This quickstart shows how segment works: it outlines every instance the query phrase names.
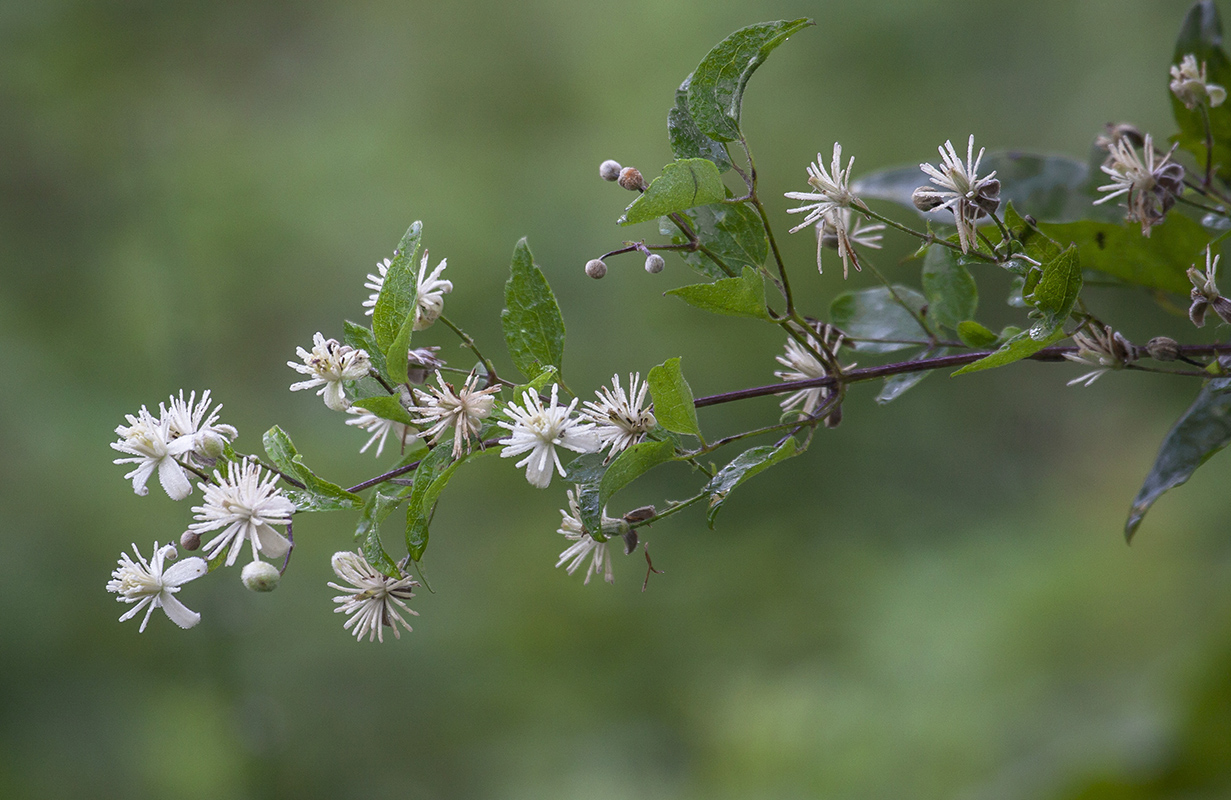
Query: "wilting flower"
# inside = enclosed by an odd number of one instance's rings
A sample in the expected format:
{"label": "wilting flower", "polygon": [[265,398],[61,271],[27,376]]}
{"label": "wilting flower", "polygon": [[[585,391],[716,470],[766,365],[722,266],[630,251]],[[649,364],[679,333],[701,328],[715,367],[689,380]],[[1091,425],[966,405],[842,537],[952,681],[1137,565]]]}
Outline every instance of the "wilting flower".
{"label": "wilting flower", "polygon": [[453,458],[458,458],[465,452],[469,452],[473,440],[477,439],[484,419],[491,414],[495,400],[492,395],[500,389],[498,385],[480,389],[476,388],[480,375],[476,372],[470,373],[460,392],[444,381],[438,370],[435,375],[440,389],[428,386],[428,391],[414,390],[420,405],[412,411],[420,415],[413,420],[419,425],[432,425],[424,433],[424,437],[430,437],[433,445],[439,444],[448,428],[454,428],[453,445]]}
{"label": "wilting flower", "polygon": [[1126,194],[1127,222],[1141,222],[1143,236],[1148,236],[1153,225],[1160,223],[1183,189],[1184,169],[1180,164],[1170,161],[1171,151],[1157,161],[1151,135],[1146,133],[1143,144],[1144,162],[1138,155],[1129,138],[1123,137],[1109,144],[1109,162],[1100,167],[1112,179],[1111,183],[1098,187],[1097,191],[1109,193],[1093,202],[1097,205]]}
{"label": "wilting flower", "polygon": [[1080,383],[1088,387],[1105,373],[1111,370],[1123,368],[1139,358],[1137,348],[1121,334],[1115,331],[1109,326],[1104,326],[1101,330],[1096,326],[1089,326],[1086,331],[1079,331],[1073,335],[1073,340],[1079,350],[1075,353],[1064,353],[1064,357],[1075,362],[1098,368],[1066,383],[1071,386]]}
{"label": "wilting flower", "polygon": [[191,451],[207,459],[217,458],[223,451],[225,444],[235,439],[238,433],[233,426],[218,423],[221,404],[210,410],[211,401],[210,390],[204,391],[198,404],[194,390],[186,401],[180,390],[179,397],[171,396],[167,407],[160,405],[160,414],[169,421],[169,433],[173,439],[188,438],[191,443]]}
{"label": "wilting flower", "polygon": [[429,375],[446,364],[445,360],[438,357],[439,346],[427,346],[429,347],[413,348],[408,352],[408,374],[407,383],[412,384],[420,384],[425,383]]}
{"label": "wilting flower", "polygon": [[225,480],[218,470],[214,472],[215,484],[198,484],[204,493],[204,505],[193,508],[195,522],[189,525],[188,531],[198,534],[226,528],[204,545],[206,557],[212,559],[230,545],[226,560],[227,567],[234,564],[245,541],[251,542],[253,560],[257,560],[260,552],[270,558],[282,557],[290,548],[291,542],[271,525],[289,525],[296,506],[274,486],[279,476],[272,472],[262,480],[262,467],[247,460],[238,465],[229,461]]}
{"label": "wilting flower", "polygon": [[399,623],[410,633],[412,629],[400,612],[404,612],[417,616],[417,612],[409,608],[405,602],[414,596],[412,589],[420,584],[408,576],[394,578],[384,575],[371,566],[363,556],[354,552],[342,551],[334,554],[331,563],[337,577],[351,586],[344,586],[331,582],[326,585],[345,593],[332,599],[340,606],[333,611],[349,615],[343,629],[352,629],[358,642],[367,634],[369,641],[376,639],[383,644],[383,626],[391,627],[396,638],[400,638]]}
{"label": "wilting flower", "polygon": [[526,466],[526,478],[533,487],[545,488],[550,484],[553,462],[561,477],[566,474],[555,448],[559,446],[581,453],[594,452],[600,445],[591,425],[570,416],[579,402],[575,397],[567,407],[558,405],[558,385],[552,384],[550,403],[545,407],[536,392],[525,391],[522,406],[510,402],[504,409],[512,422],[499,421],[498,425],[509,430],[512,434],[498,443],[505,446],[500,456],[511,457],[530,452],[516,467]]}
{"label": "wilting flower", "polygon": [[316,393],[324,396],[325,403],[328,408],[339,411],[345,410],[349,404],[345,396],[343,381],[356,380],[367,375],[371,365],[367,352],[341,343],[334,339],[326,340],[319,331],[313,337],[314,347],[311,353],[300,347],[295,351],[304,363],[287,362],[288,366],[303,374],[313,376],[308,380],[292,384],[289,390],[294,391],[322,386]]}
{"label": "wilting flower", "polygon": [[134,560],[123,552],[105,589],[118,594],[117,601],[136,605],[121,616],[120,621],[127,621],[145,608],[146,612],[138,632],[143,632],[155,608],[163,608],[169,619],[183,629],[191,628],[200,621],[200,615],[188,609],[174,596],[184,584],[207,573],[207,563],[199,557],[188,558],[164,570],[165,561],[176,557],[176,548],[172,545],[161,546],[155,541],[151,560],[147,562],[133,543]]}
{"label": "wilting flower", "polygon": [[183,465],[176,460],[191,450],[194,443],[191,437],[173,438],[170,427],[172,422],[165,414],[156,420],[143,405],[137,416],[125,415],[128,425],[120,425],[114,430],[121,438],[109,446],[132,457],[116,459],[112,462],[118,464],[133,463],[138,467],[123,477],[132,481],[134,491],[139,497],[148,494],[147,480],[157,470],[160,482],[167,494],[174,500],[181,500],[191,494],[192,487]]}
{"label": "wilting flower", "polygon": [[[868,243],[868,234],[875,230],[882,230],[884,225],[863,228],[864,242],[858,242],[856,233],[851,230],[851,208],[866,209],[866,205],[850,190],[850,173],[853,166],[853,156],[844,170],[841,166],[841,145],[835,142],[830,171],[826,171],[822,163],[822,156],[818,153],[816,162],[808,165],[808,182],[817,192],[786,192],[785,197],[806,203],[798,208],[788,209],[788,213],[805,213],[805,219],[788,232],[794,233],[809,226],[816,226],[822,241],[828,233],[844,264],[844,278],[848,273],[853,256],[852,243]],[[821,271],[820,245],[818,241],[817,269]],[[856,257],[855,266],[858,271],[860,267]]]}
{"label": "wilting flower", "polygon": [[1198,327],[1204,327],[1207,310],[1212,307],[1216,314],[1225,322],[1231,323],[1231,301],[1221,295],[1216,284],[1216,272],[1220,256],[1212,256],[1211,250],[1207,245],[1206,252],[1206,268],[1204,272],[1198,270],[1195,265],[1186,271],[1193,285],[1190,295],[1191,301],[1189,312],[1190,320]]}
{"label": "wilting flower", "polygon": [[[430,326],[441,315],[443,308],[443,295],[449,293],[454,289],[451,281],[439,279],[447,264],[447,259],[443,259],[431,273],[427,273],[428,253],[425,249],[417,277],[417,296],[416,315],[413,330],[422,330]],[[377,264],[378,274],[367,274],[368,281],[363,285],[373,293],[362,305],[366,308],[365,315],[372,315],[392,262],[387,258]]]}
{"label": "wilting flower", "polygon": [[[593,575],[601,573],[607,583],[613,583],[612,565],[607,542],[599,542],[586,532],[581,520],[581,515],[576,492],[570,488],[568,495],[569,509],[561,509],[562,522],[558,532],[567,538],[572,544],[560,554],[557,568],[568,562],[567,573],[571,576],[589,556],[590,564],[583,583],[588,584]],[[603,520],[608,521],[604,515]]]}
{"label": "wilting flower", "polygon": [[1182,59],[1181,63],[1170,67],[1171,80],[1169,88],[1187,109],[1191,110],[1207,100],[1209,107],[1217,107],[1225,101],[1227,94],[1224,87],[1207,82],[1206,67],[1205,61],[1198,64],[1195,54],[1187,54]]}
{"label": "wilting flower", "polygon": [[986,148],[981,148],[977,158],[973,153],[973,133],[968,140],[967,158],[964,164],[949,140],[939,150],[942,166],[938,168],[928,163],[921,163],[920,168],[929,178],[929,182],[940,189],[933,189],[926,186],[917,188],[913,195],[914,204],[923,212],[943,208],[953,213],[962,251],[968,253],[976,236],[975,222],[980,218],[995,212],[999,205],[1000,183],[995,177],[996,171],[980,178],[977,173]]}
{"label": "wilting flower", "polygon": [[[837,250],[844,263],[844,277],[848,274],[850,261],[854,256],[853,244],[875,249],[881,249],[885,224],[881,223],[870,224],[862,217],[855,219],[852,227],[852,211],[848,208],[837,210],[821,219],[816,225],[818,271],[821,271],[822,249],[826,247]],[[855,266],[858,271],[860,267],[856,258]]]}
{"label": "wilting flower", "polygon": [[[775,376],[787,381],[807,380],[827,377],[830,373],[824,364],[795,339],[789,338],[786,343],[784,355],[775,357],[778,362],[790,369],[783,371],[775,371]],[[831,396],[832,388],[823,386],[802,389],[788,396],[779,404],[784,411],[791,411],[801,406],[800,411],[804,416],[811,416]],[[826,325],[822,330],[821,340],[831,353],[837,353],[845,338],[836,328]],[[821,350],[821,342],[809,333],[805,338],[812,350]]]}
{"label": "wilting flower", "polygon": [[640,382],[640,374],[629,375],[629,388],[627,394],[619,382],[618,374],[613,376],[613,388],[603,387],[597,390],[598,402],[590,401],[584,403],[580,415],[581,419],[594,423],[594,434],[598,437],[599,451],[610,447],[609,458],[641,440],[658,423],[649,408],[642,408],[648,389],[648,382]]}
{"label": "wilting flower", "polygon": [[373,443],[377,443],[376,457],[380,458],[388,435],[392,432],[399,443],[400,448],[404,450],[418,435],[417,431],[409,425],[380,417],[368,410],[354,407],[349,407],[346,412],[355,416],[347,420],[345,424],[357,427],[371,434],[370,439],[360,448],[360,453],[364,453]]}

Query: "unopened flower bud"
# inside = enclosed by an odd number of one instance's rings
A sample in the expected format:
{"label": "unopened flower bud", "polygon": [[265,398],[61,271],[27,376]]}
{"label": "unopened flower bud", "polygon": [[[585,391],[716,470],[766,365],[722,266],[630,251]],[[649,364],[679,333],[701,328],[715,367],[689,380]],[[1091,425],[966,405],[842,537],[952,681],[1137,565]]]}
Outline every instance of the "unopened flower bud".
{"label": "unopened flower bud", "polygon": [[623,167],[618,162],[609,159],[602,162],[599,169],[600,177],[606,181],[613,182],[619,179]]}
{"label": "unopened flower bud", "polygon": [[640,522],[654,517],[656,513],[654,505],[647,505],[630,511],[623,515],[623,519],[630,523]]}
{"label": "unopened flower bud", "polygon": [[592,259],[585,264],[585,271],[588,276],[595,279],[600,279],[604,277],[607,272],[607,267],[604,261],[600,259]]}
{"label": "unopened flower bud", "polygon": [[941,205],[944,201],[938,197],[933,190],[926,186],[922,186],[915,189],[912,195],[912,202],[919,211],[924,212],[930,211]]}
{"label": "unopened flower bud", "polygon": [[634,167],[626,167],[619,172],[618,182],[620,186],[630,191],[638,191],[643,190],[646,186],[642,174]]}
{"label": "unopened flower bud", "polygon": [[659,254],[650,254],[645,261],[645,270],[651,274],[656,274],[662,271],[665,266],[665,261]]}
{"label": "unopened flower bud", "polygon": [[637,532],[631,528],[623,534],[623,538],[625,546],[625,555],[631,555],[635,550],[639,542],[639,538]]}
{"label": "unopened flower bud", "polygon": [[192,531],[186,531],[181,535],[180,543],[183,548],[188,551],[196,551],[200,546],[200,535]]}
{"label": "unopened flower bud", "polygon": [[1112,144],[1122,139],[1126,139],[1134,148],[1142,148],[1145,141],[1144,134],[1136,127],[1127,123],[1112,124],[1108,122],[1105,126],[1106,133],[1097,137],[1094,144],[1103,151],[1109,151]]}
{"label": "unopened flower bud", "polygon": [[245,587],[254,592],[269,592],[277,588],[281,576],[278,569],[274,565],[264,561],[256,560],[246,565],[241,572],[241,579]]}
{"label": "unopened flower bud", "polygon": [[1153,359],[1158,361],[1167,362],[1176,360],[1180,354],[1180,347],[1177,341],[1171,338],[1163,336],[1155,337],[1148,341],[1145,347],[1147,354]]}

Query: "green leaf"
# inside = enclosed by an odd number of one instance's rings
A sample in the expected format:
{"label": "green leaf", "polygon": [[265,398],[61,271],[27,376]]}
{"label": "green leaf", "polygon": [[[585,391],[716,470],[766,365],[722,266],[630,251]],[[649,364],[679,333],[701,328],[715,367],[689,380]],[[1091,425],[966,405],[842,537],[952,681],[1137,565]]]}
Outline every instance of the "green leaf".
{"label": "green leaf", "polygon": [[751,76],[773,50],[794,33],[814,23],[806,19],[755,24],[738,30],[714,47],[703,59],[694,72],[687,93],[688,106],[700,132],[722,143],[740,139],[740,122],[743,93]]}
{"label": "green leaf", "polygon": [[759,272],[751,267],[745,266],[740,277],[724,278],[710,284],[696,284],[671,289],[665,294],[677,296],[692,306],[717,314],[768,320],[764,289],[764,281]]}
{"label": "green leaf", "polygon": [[[1174,52],[1173,63],[1179,64],[1185,55],[1194,54],[1199,63],[1205,62],[1207,81],[1231,91],[1231,62],[1222,47],[1222,27],[1217,8],[1211,0],[1203,0],[1192,7],[1183,22]],[[1201,106],[1188,110],[1174,94],[1169,92],[1173,114],[1180,131],[1172,138],[1180,147],[1192,153],[1203,170],[1206,161],[1205,132]],[[1213,158],[1216,174],[1225,181],[1231,180],[1231,107],[1224,103],[1216,108],[1207,108],[1214,143]]]}
{"label": "green leaf", "polygon": [[713,529],[717,515],[732,490],[744,482],[762,471],[803,451],[792,436],[778,446],[765,445],[751,448],[742,453],[720,470],[704,488],[711,495],[706,517],[709,527]]}
{"label": "green leaf", "polygon": [[687,97],[688,90],[692,77],[690,73],[677,90],[675,96],[675,104],[668,114],[668,135],[673,154],[679,159],[692,158],[705,158],[715,163],[720,172],[727,172],[732,167],[724,144],[709,137],[700,131],[688,108]]}
{"label": "green leaf", "polygon": [[512,395],[514,402],[521,402],[523,394],[528,391],[538,395],[547,386],[558,381],[559,371],[553,366],[547,366],[540,373],[527,383],[516,386],[512,391]]}
{"label": "green leaf", "polygon": [[990,347],[998,342],[1000,337],[995,333],[978,322],[971,320],[967,320],[960,323],[957,328],[958,337],[965,344],[974,348],[983,348]]}
{"label": "green leaf", "polygon": [[388,378],[396,384],[407,381],[407,358],[417,305],[418,255],[423,223],[416,221],[411,226],[398,245],[385,277],[373,311],[373,330],[376,341],[385,358]]}
{"label": "green leaf", "polygon": [[605,506],[611,497],[634,480],[654,467],[673,459],[675,452],[674,442],[669,441],[644,441],[626,448],[614,459],[606,470],[601,480],[599,497],[601,506]]}
{"label": "green leaf", "polygon": [[352,406],[364,409],[369,411],[378,417],[407,425],[414,425],[413,420],[406,409],[397,398],[389,395],[384,395],[360,399],[353,402]]}
{"label": "green leaf", "polygon": [[1131,540],[1147,511],[1160,496],[1169,490],[1186,482],[1193,473],[1213,455],[1231,443],[1231,378],[1217,378],[1210,381],[1203,387],[1193,404],[1179,419],[1163,441],[1153,466],[1134,501],[1125,528],[1126,539]]}
{"label": "green leaf", "polygon": [[[926,370],[917,372],[901,373],[890,376],[885,379],[881,390],[874,400],[880,405],[885,405],[895,400],[907,391],[913,388],[935,370]],[[944,347],[937,349],[926,349],[911,361],[920,360],[947,355],[950,351]]]}
{"label": "green leaf", "polygon": [[1021,332],[1005,343],[995,352],[952,373],[953,376],[1004,366],[1026,358],[1067,336],[1062,328],[1058,328],[1040,340],[1032,338],[1031,332]]}
{"label": "green leaf", "polygon": [[429,524],[434,513],[437,500],[450,479],[459,467],[471,457],[489,451],[483,450],[463,454],[458,460],[453,460],[451,448],[447,446],[437,446],[425,457],[416,468],[407,506],[406,543],[411,560],[420,561],[427,547],[429,535]]}
{"label": "green leaf", "polygon": [[289,436],[277,426],[264,433],[263,442],[266,453],[275,467],[284,474],[304,484],[305,489],[287,488],[282,491],[296,506],[299,511],[350,510],[364,506],[363,498],[317,476],[303,464],[302,456],[296,450]]}
{"label": "green leaf", "polygon": [[726,196],[726,190],[717,167],[712,161],[704,158],[691,158],[676,161],[665,166],[661,175],[653,180],[647,189],[628,206],[618,223],[624,225],[647,221],[695,207],[722,201]]}
{"label": "green leaf", "polygon": [[1082,274],[1075,244],[1070,246],[1052,260],[1043,264],[1041,277],[1030,293],[1024,296],[1025,300],[1032,305],[1041,313],[1041,317],[1032,329],[1032,337],[1041,338],[1041,331],[1051,332],[1061,325],[1069,316],[1082,288]]}
{"label": "green leaf", "polygon": [[511,264],[511,273],[505,288],[506,308],[501,315],[501,322],[507,346],[513,362],[527,379],[533,379],[549,366],[560,368],[563,354],[565,331],[564,323],[555,297],[542,271],[534,263],[527,241],[524,237],[516,245]]}
{"label": "green leaf", "polygon": [[[741,270],[745,266],[760,269],[769,255],[769,245],[762,221],[758,214],[744,203],[736,204],[711,204],[680,212],[685,216],[701,244],[716,255],[732,270]],[[679,250],[679,254],[687,264],[700,274],[712,279],[731,277],[708,256],[700,251]],[[671,237],[674,244],[685,244],[690,241],[673,222],[663,217],[660,226],[660,234]]]}
{"label": "green leaf", "polygon": [[701,434],[694,404],[694,397],[690,387],[682,374],[679,357],[674,357],[652,368],[649,372],[647,378],[653,403],[654,414],[660,426],[672,432],[690,434],[699,438]]}
{"label": "green leaf", "polygon": [[[834,299],[830,307],[831,322],[847,335],[856,351],[872,353],[889,353],[918,346],[917,342],[930,340],[930,335],[908,311],[895,298],[887,287],[876,287],[843,293]],[[893,287],[893,291],[919,315],[928,301],[916,291],[900,285]],[[862,341],[858,340],[883,340],[879,341]]]}
{"label": "green leaf", "polygon": [[357,349],[361,349],[368,353],[370,362],[378,374],[388,377],[385,355],[383,351],[377,342],[371,329],[345,320],[343,342],[348,345]]}
{"label": "green leaf", "polygon": [[922,276],[922,285],[928,305],[927,312],[928,318],[950,329],[956,330],[960,323],[973,318],[977,309],[978,295],[976,282],[964,265],[959,262],[957,252],[947,247],[933,245],[929,248],[924,261]]}
{"label": "green leaf", "polygon": [[400,575],[400,571],[383,546],[379,532],[380,524],[404,498],[400,493],[393,494],[377,491],[372,494],[364,505],[356,528],[355,539],[364,558],[374,567],[384,574],[391,576]]}
{"label": "green leaf", "polygon": [[1136,285],[1187,295],[1191,287],[1186,274],[1210,240],[1210,236],[1198,222],[1173,212],[1160,224],[1152,228],[1150,237],[1141,236],[1140,225],[1084,221],[1061,224],[1039,224],[1039,230],[1060,242],[1076,243],[1081,268],[1096,270]]}

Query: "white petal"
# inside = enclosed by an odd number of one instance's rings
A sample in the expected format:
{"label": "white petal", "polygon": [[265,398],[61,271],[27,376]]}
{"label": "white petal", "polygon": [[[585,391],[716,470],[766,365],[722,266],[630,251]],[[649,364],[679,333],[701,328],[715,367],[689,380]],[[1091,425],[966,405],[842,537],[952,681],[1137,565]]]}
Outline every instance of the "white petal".
{"label": "white petal", "polygon": [[191,611],[172,595],[165,593],[162,598],[162,606],[170,620],[183,629],[188,629],[198,624],[201,618],[199,613]]}
{"label": "white petal", "polygon": [[267,557],[274,558],[282,556],[290,549],[290,543],[287,538],[268,525],[263,524],[256,527],[256,536],[259,544],[259,548]]}
{"label": "white petal", "polygon": [[192,487],[183,467],[168,455],[159,462],[158,469],[160,483],[171,499],[176,500],[182,500],[191,494]]}
{"label": "white petal", "polygon": [[208,566],[206,561],[198,557],[191,557],[173,565],[163,573],[163,582],[164,586],[177,587],[208,573]]}

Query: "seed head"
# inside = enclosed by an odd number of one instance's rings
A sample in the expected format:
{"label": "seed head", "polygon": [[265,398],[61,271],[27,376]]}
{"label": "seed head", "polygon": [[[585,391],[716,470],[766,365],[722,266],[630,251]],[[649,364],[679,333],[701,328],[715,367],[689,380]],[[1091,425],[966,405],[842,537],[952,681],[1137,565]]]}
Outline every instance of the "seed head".
{"label": "seed head", "polygon": [[600,259],[592,259],[585,264],[585,273],[590,277],[594,279],[601,279],[607,274],[607,267],[605,262]]}

